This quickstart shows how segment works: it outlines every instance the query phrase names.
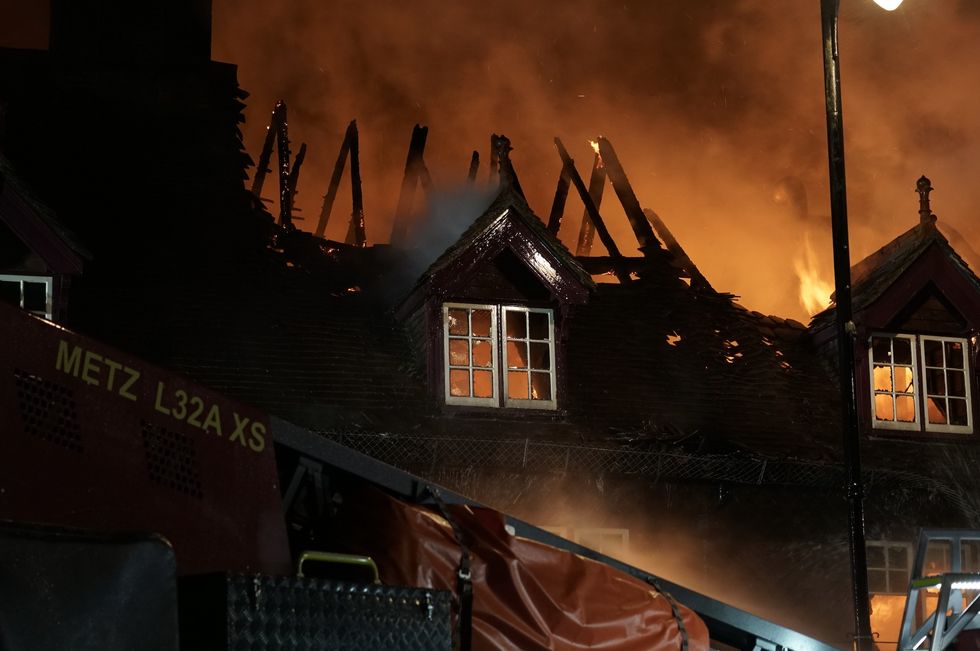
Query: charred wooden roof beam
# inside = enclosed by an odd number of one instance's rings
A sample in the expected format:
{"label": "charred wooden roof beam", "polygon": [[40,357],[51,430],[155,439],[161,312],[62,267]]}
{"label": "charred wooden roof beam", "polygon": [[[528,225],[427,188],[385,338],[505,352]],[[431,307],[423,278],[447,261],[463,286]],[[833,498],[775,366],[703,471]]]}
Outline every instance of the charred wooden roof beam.
{"label": "charred wooden roof beam", "polygon": [[493,134],[491,139],[494,156],[497,161],[501,188],[505,187],[509,187],[522,197],[525,197],[523,191],[509,155],[513,148],[511,147],[509,138],[504,135]]}
{"label": "charred wooden roof beam", "polygon": [[359,163],[359,146],[358,133],[355,120],[350,123],[350,153],[352,200],[352,212],[345,243],[359,247],[364,247],[366,243],[365,221]]}
{"label": "charred wooden roof beam", "polygon": [[[291,220],[302,220],[302,218],[293,215],[294,210],[295,199],[301,168],[304,161],[307,149],[306,143],[302,143],[290,170],[288,179],[289,205]],[[292,226],[291,222],[288,226]]]}
{"label": "charred wooden roof beam", "polygon": [[499,166],[498,153],[496,147],[497,134],[492,134],[490,138],[490,156],[489,167],[488,186],[492,189],[499,185]]}
{"label": "charred wooden roof beam", "polygon": [[600,136],[598,140],[600,154],[608,176],[621,203],[639,244],[639,248],[645,255],[653,250],[662,248],[643,212],[616,153],[608,139]]}
{"label": "charred wooden roof beam", "polygon": [[278,124],[282,119],[281,112],[285,110],[285,103],[281,100],[276,103],[270,119],[270,123],[268,127],[252,184],[251,191],[255,197],[261,200],[261,193],[266,176],[270,170],[269,167],[272,151],[278,128]]}
{"label": "charred wooden roof beam", "polygon": [[667,249],[680,263],[691,281],[692,287],[714,291],[707,279],[703,276],[692,260],[674,237],[672,233],[657,213],[652,210],[644,209],[643,212],[653,226],[657,234],[663,241]]}
{"label": "charred wooden roof beam", "polygon": [[428,128],[417,124],[413,128],[406,160],[405,169],[396,210],[393,221],[393,226],[390,241],[392,245],[397,246],[401,245],[406,237],[417,185],[422,179],[422,170],[424,166],[423,157],[428,132]]}
{"label": "charred wooden roof beam", "polygon": [[471,159],[467,177],[468,184],[473,185],[476,179],[480,163],[479,151],[474,150],[471,155]]}
{"label": "charred wooden roof beam", "polygon": [[350,145],[353,133],[356,129],[356,121],[351,121],[347,128],[324,199],[321,209],[315,235],[322,238],[326,230],[343,173],[350,150]]}
{"label": "charred wooden roof beam", "polygon": [[[605,168],[598,151],[595,155],[589,185],[589,193],[597,210],[600,208],[606,180]],[[576,256],[590,256],[595,233],[595,227],[590,218],[587,209],[583,213],[576,250]]]}
{"label": "charred wooden roof beam", "polygon": [[555,196],[553,202],[547,226],[548,231],[553,235],[557,236],[560,229],[562,219],[564,212],[570,184],[570,179],[567,171],[564,165],[563,165],[556,188]]}
{"label": "charred wooden roof beam", "polygon": [[280,207],[279,224],[288,228],[292,226],[292,218],[291,195],[289,183],[290,171],[290,154],[288,132],[287,107],[280,99],[275,108],[280,111],[276,131],[276,146],[278,158],[279,191]]}
{"label": "charred wooden roof beam", "polygon": [[[560,139],[556,137],[554,141],[564,166],[568,173],[569,177],[579,194],[602,242],[612,258],[622,259],[622,255],[605,225],[603,220],[584,183],[577,171],[571,158]],[[621,265],[616,264],[615,275],[624,284],[632,281],[630,275]]]}

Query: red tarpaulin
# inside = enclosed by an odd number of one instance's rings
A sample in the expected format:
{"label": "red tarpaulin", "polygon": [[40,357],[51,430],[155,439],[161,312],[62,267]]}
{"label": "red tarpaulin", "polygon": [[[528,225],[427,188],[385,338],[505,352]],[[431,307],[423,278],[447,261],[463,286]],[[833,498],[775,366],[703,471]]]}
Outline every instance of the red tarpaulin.
{"label": "red tarpaulin", "polygon": [[[508,534],[502,513],[453,504],[446,509],[463,533],[463,539],[472,555],[473,609],[473,649],[568,650],[599,648],[614,651],[672,651],[680,649],[683,637],[669,599],[646,583],[612,567],[550,546]],[[383,583],[455,590],[461,549],[448,522],[435,512],[402,502],[374,488],[344,491],[344,500],[328,537],[336,550],[371,556],[378,563]],[[691,610],[677,604],[690,651],[708,651],[708,633],[704,624]]]}

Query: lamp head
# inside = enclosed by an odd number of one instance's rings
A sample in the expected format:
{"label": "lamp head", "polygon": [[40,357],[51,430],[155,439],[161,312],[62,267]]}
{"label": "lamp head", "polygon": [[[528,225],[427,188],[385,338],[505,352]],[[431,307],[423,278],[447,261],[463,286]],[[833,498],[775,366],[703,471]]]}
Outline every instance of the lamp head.
{"label": "lamp head", "polygon": [[874,2],[884,9],[888,11],[892,11],[898,8],[901,4],[903,0],[874,0]]}

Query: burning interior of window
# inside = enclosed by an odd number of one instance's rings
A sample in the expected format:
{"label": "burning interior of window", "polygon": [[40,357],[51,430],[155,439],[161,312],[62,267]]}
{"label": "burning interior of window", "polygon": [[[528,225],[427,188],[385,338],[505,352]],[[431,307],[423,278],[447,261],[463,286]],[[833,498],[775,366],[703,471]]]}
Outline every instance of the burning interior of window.
{"label": "burning interior of window", "polygon": [[873,424],[875,428],[935,432],[972,433],[972,415],[968,341],[962,338],[898,334],[877,334],[871,337],[870,371]]}
{"label": "burning interior of window", "polygon": [[877,594],[896,594],[904,596],[908,588],[912,559],[911,544],[905,543],[882,541],[868,541],[866,545],[869,592]]}
{"label": "burning interior of window", "polygon": [[913,557],[911,544],[889,541],[868,541],[866,545],[868,581],[872,609],[871,620],[872,629],[876,636],[876,644],[884,651],[894,651],[898,637],[904,605],[909,583]]}
{"label": "burning interior of window", "polygon": [[446,404],[456,405],[542,409],[556,409],[556,396],[554,321],[553,312],[548,309],[511,306],[446,303],[443,307],[443,336]]}

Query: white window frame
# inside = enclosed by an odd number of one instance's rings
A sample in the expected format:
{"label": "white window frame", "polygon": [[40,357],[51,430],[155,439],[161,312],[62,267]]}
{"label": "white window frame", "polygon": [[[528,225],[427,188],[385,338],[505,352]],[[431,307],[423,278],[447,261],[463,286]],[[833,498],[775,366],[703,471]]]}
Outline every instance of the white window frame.
{"label": "white window frame", "polygon": [[[505,407],[512,408],[535,409],[557,409],[556,388],[554,320],[553,311],[549,309],[518,306],[501,306],[502,315],[501,342],[504,362],[501,369],[504,374],[503,398]],[[548,372],[550,383],[550,400],[517,399],[509,397],[509,379],[511,370],[508,357],[508,349],[507,342],[513,340],[529,343],[547,343],[549,347],[549,367]],[[526,315],[533,313],[547,314],[548,320],[548,336],[547,341],[539,339],[531,339],[531,334],[527,330],[525,339],[508,337],[506,329],[507,317],[510,313]],[[530,349],[528,349],[528,369],[513,369],[524,371],[528,374],[529,387],[531,386]],[[537,373],[544,373],[538,369]]]}
{"label": "white window frame", "polygon": [[[872,422],[875,429],[886,429],[920,431],[921,427],[920,413],[921,409],[921,385],[918,375],[918,349],[915,335],[888,333],[873,333],[869,339],[869,346],[868,350],[871,409]],[[876,398],[877,392],[875,388],[874,367],[883,364],[874,360],[873,340],[876,338],[903,339],[909,342],[911,357],[911,364],[913,380],[913,395],[914,418],[912,422],[881,420],[877,419]],[[893,358],[890,362],[892,385],[892,391],[879,393],[892,396],[893,415],[897,415],[897,406],[895,400],[894,370],[895,364]],[[894,350],[893,344],[890,350]]]}
{"label": "white window frame", "polygon": [[[446,404],[495,407],[499,405],[499,357],[497,352],[499,347],[497,305],[488,304],[444,303],[442,309],[443,349],[444,391]],[[491,314],[489,339],[491,347],[491,367],[493,396],[489,397],[473,397],[473,369],[487,370],[483,367],[474,367],[472,359],[472,310],[488,310]],[[465,397],[451,395],[450,371],[454,368],[466,368],[470,378],[470,395]],[[468,345],[469,365],[465,367],[450,365],[450,339],[467,339]],[[449,314],[450,309],[467,309],[470,321],[467,325],[468,334],[464,336],[450,335]]]}
{"label": "white window frame", "polygon": [[19,307],[26,309],[24,305],[24,282],[41,283],[45,284],[45,308],[44,312],[33,310],[27,310],[31,313],[49,320],[53,320],[53,278],[50,276],[42,276],[7,274],[0,274],[0,281],[9,282],[18,282],[20,285],[20,296]]}
{"label": "white window frame", "polygon": [[[958,433],[973,433],[971,382],[971,377],[969,361],[970,351],[968,339],[956,337],[934,336],[920,335],[919,340],[919,353],[923,369],[922,392],[922,401],[923,421],[927,431]],[[964,373],[965,396],[967,411],[967,425],[957,425],[930,423],[928,417],[928,401],[930,396],[928,385],[928,369],[936,369],[940,367],[926,366],[925,343],[929,341],[941,342],[943,353],[943,371],[950,369],[945,365],[946,359],[946,342],[961,343],[963,352],[963,369],[952,369]],[[949,396],[947,383],[945,396],[948,400]]]}
{"label": "white window frame", "polygon": [[[873,429],[879,429],[913,431],[929,433],[973,434],[972,378],[970,364],[970,340],[962,337],[956,337],[878,332],[871,335],[868,340],[868,375],[870,387],[871,415]],[[874,374],[874,366],[883,364],[874,362],[873,341],[875,337],[909,340],[912,351],[913,396],[915,411],[914,421],[908,422],[878,420],[876,413]],[[945,363],[945,342],[960,343],[963,347],[963,355],[967,418],[967,425],[957,425],[928,423],[928,405],[929,393],[927,382],[925,347],[925,341],[943,342],[943,370],[947,370]],[[894,395],[894,361],[891,361],[893,390]],[[929,369],[940,368],[930,366]]]}
{"label": "white window frame", "polygon": [[[886,540],[866,541],[866,549],[873,547],[883,549],[884,567],[868,565],[869,575],[868,579],[870,585],[870,571],[875,570],[884,572],[886,592],[873,591],[873,594],[906,594],[908,587],[908,580],[911,575],[914,558],[911,544],[903,542],[897,542]],[[890,548],[902,548],[905,552],[906,564],[904,568],[893,568],[890,564],[888,553]],[[905,584],[901,586],[892,586],[889,573],[902,569],[905,573]]]}
{"label": "white window frame", "polygon": [[[550,309],[512,305],[447,302],[442,304],[442,329],[443,351],[444,397],[446,405],[476,406],[500,408],[555,410],[557,406],[557,378],[554,310]],[[504,326],[509,313],[526,315],[530,313],[540,313],[548,315],[548,340],[530,339],[530,332],[526,332],[527,338],[517,340],[532,343],[547,343],[549,347],[549,358],[550,400],[516,399],[509,398],[507,343],[508,339]],[[450,334],[449,313],[450,309],[471,310],[489,310],[491,314],[490,338],[492,353],[491,368],[493,387],[493,397],[472,397],[472,370],[486,370],[486,367],[472,367],[472,345],[470,345],[470,365],[465,367],[450,364],[450,339],[473,339],[471,324],[465,337]],[[463,397],[451,395],[450,371],[455,368],[468,370],[470,374],[470,396]],[[532,369],[522,369],[530,374]],[[537,370],[539,374],[545,370]]]}

